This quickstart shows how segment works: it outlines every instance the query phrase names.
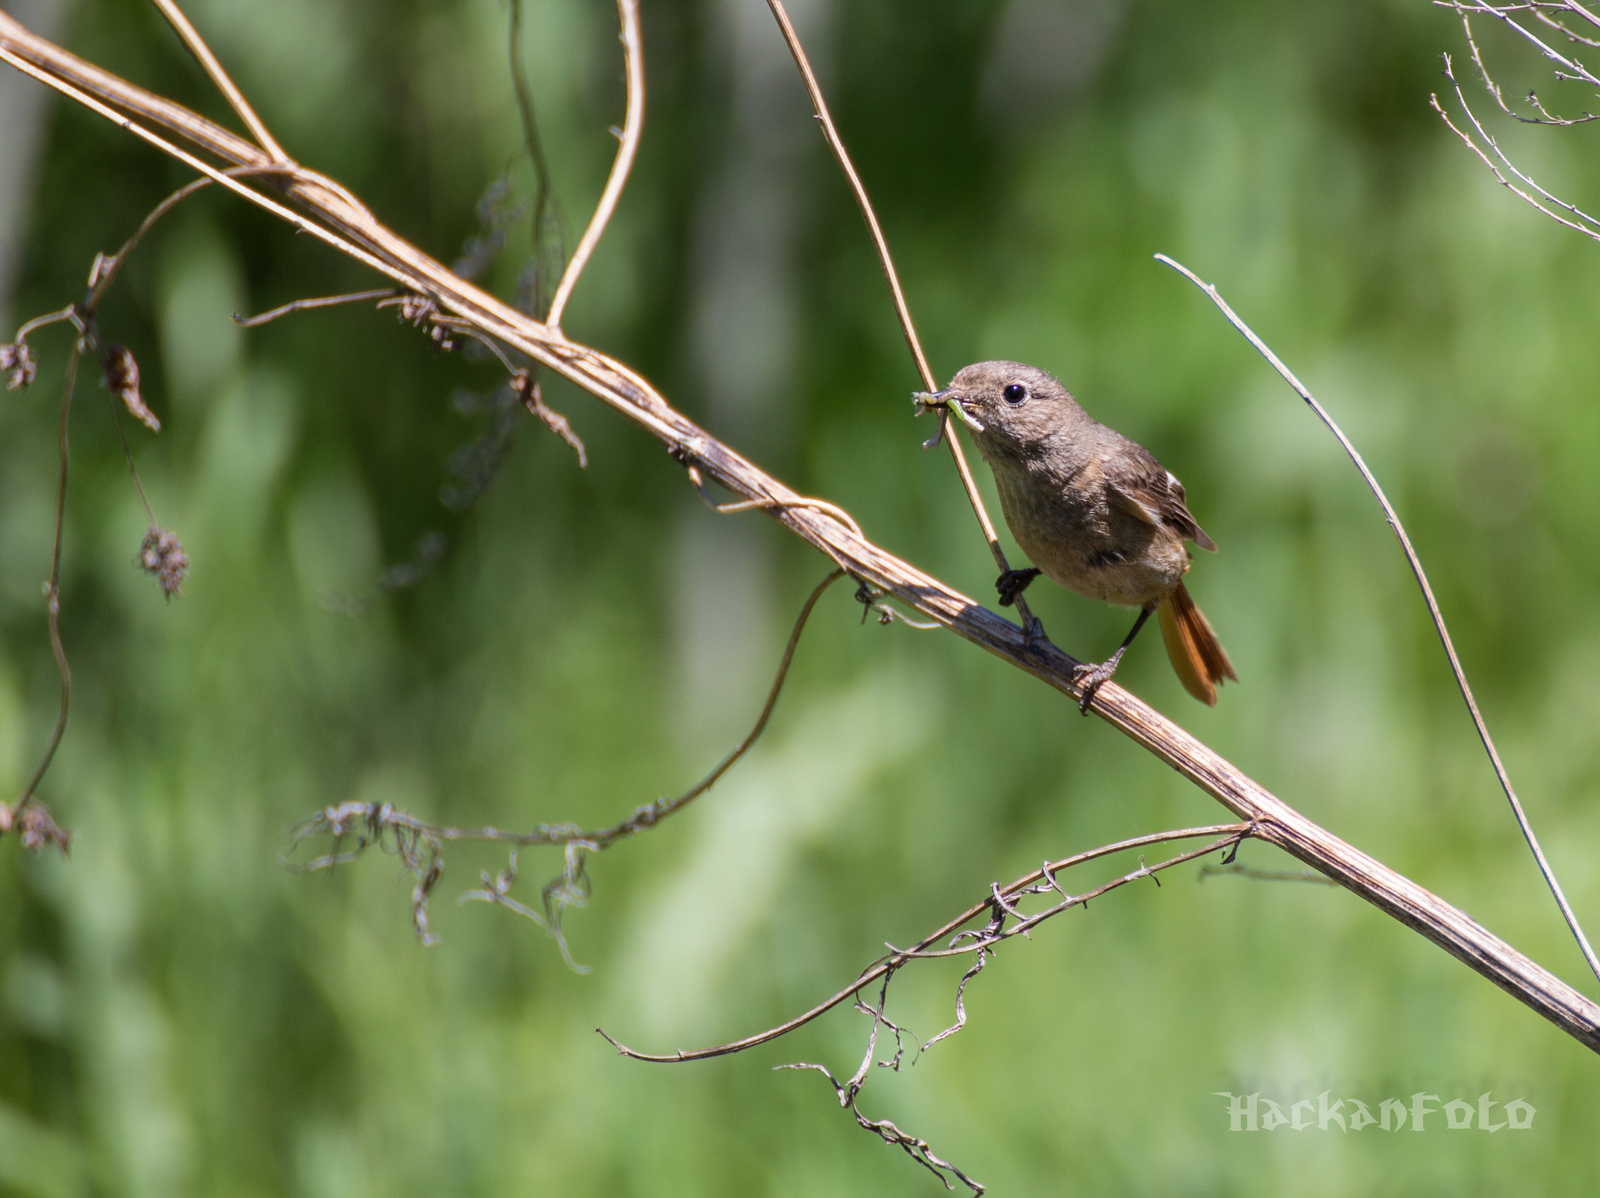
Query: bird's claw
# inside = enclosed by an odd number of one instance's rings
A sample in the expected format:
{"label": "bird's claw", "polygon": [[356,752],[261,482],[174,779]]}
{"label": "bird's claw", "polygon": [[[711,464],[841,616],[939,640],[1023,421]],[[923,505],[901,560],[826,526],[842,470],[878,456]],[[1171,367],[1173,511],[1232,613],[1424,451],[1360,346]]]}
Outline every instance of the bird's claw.
{"label": "bird's claw", "polygon": [[1080,664],[1075,671],[1077,678],[1083,685],[1078,706],[1081,715],[1087,716],[1091,704],[1098,691],[1114,674],[1123,655],[1125,646],[1111,657],[1098,665]]}
{"label": "bird's claw", "polygon": [[1012,606],[1016,599],[1041,572],[1038,568],[1030,568],[1016,570],[1008,570],[997,578],[996,584],[1000,606]]}

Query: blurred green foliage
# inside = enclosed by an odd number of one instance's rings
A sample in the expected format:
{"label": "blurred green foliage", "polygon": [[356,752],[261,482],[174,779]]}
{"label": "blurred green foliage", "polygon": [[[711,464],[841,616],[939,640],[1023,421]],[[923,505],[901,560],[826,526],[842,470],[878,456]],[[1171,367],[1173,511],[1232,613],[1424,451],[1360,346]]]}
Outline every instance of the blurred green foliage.
{"label": "blurred green foliage", "polygon": [[[658,445],[564,383],[546,388],[589,445],[589,468],[529,420],[475,506],[446,510],[451,456],[489,427],[450,396],[493,389],[498,374],[365,307],[298,315],[246,334],[228,315],[372,284],[368,274],[223,195],[204,193],[165,221],[132,261],[100,324],[136,353],[164,432],[129,434],[159,520],[180,533],[194,568],[171,604],[132,562],[145,526],[95,381],[79,382],[65,551],[63,630],[77,682],[71,728],[42,794],[76,835],[68,862],[0,842],[0,1194],[933,1194],[936,1182],[853,1126],[816,1075],[768,1071],[795,1059],[854,1069],[867,1021],[842,1010],[776,1047],[682,1069],[619,1061],[592,1027],[651,1051],[700,1046],[779,1022],[1042,858],[1222,815],[1200,792],[1054,692],[949,636],[863,623],[843,586],[821,604],[765,742],[716,789],[670,823],[592,860],[594,899],[566,924],[583,976],[536,929],[505,912],[449,902],[505,855],[456,845],[433,909],[442,944],[423,950],[410,930],[410,879],[387,857],[308,877],[279,864],[290,826],[317,807],[361,797],[455,824],[608,823],[707,770],[752,716],[793,614],[826,563],[757,515],[707,514]],[[1407,571],[1369,496],[1332,441],[1198,293],[1149,257],[1166,250],[1216,283],[1342,420],[1407,519],[1513,775],[1577,910],[1600,932],[1600,470],[1600,251],[1503,192],[1427,108],[1443,49],[1465,51],[1457,22],[1424,2],[817,1],[795,7],[893,247],[937,372],[992,355],[1035,361],[1176,472],[1221,551],[1189,576],[1243,678],[1209,711],[1186,699],[1152,638],[1137,645],[1119,678],[1310,816],[1459,905],[1577,984],[1585,971],[1494,786]],[[969,1027],[897,1075],[877,1070],[861,1099],[1003,1194],[1594,1194],[1599,1084],[1592,1055],[1477,976],[1342,890],[1195,876],[1192,866],[1014,940],[968,989]],[[650,109],[636,175],[564,322],[794,485],[848,507],[877,541],[980,598],[995,573],[948,464],[909,416],[914,377],[855,207],[824,152],[760,0],[645,0]],[[474,231],[474,202],[502,171],[531,194],[508,74],[504,4],[195,0],[187,9],[290,152],[350,186],[401,233],[448,262]],[[43,624],[63,334],[45,332],[36,386],[0,400],[0,784],[15,794],[48,734],[58,691]],[[78,297],[87,266],[188,175],[96,117],[54,103],[13,320]],[[527,0],[524,53],[563,210],[576,223],[600,193],[623,103],[612,9],[601,0]],[[1229,1131],[1221,1090],[1293,1101],[1332,1097],[1528,1100],[1538,1111],[1530,1131]],[[75,52],[211,115],[227,115],[152,8],[135,0],[78,0],[68,36]],[[1594,130],[1499,129],[1506,147],[1542,183],[1578,201],[1600,197]],[[1094,659],[1117,644],[1127,616],[1040,584],[1029,597],[1065,649]],[[890,1011],[926,1038],[950,1021],[957,968],[931,965],[896,980]],[[1529,54],[1483,31],[1509,96],[1547,78]],[[447,545],[435,571],[405,590],[377,585],[429,533]],[[487,281],[508,297],[529,247],[524,220]],[[526,852],[520,894],[560,867]],[[1281,869],[1285,859],[1248,844],[1241,861]]]}

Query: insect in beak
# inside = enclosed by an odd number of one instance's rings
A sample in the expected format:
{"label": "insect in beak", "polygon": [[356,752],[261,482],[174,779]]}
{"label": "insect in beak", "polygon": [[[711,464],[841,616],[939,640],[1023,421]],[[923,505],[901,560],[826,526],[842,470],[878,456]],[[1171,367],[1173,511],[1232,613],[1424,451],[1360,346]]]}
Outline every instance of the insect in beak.
{"label": "insect in beak", "polygon": [[984,426],[965,410],[963,402],[967,397],[964,392],[952,388],[932,393],[914,393],[913,397],[917,416],[924,411],[941,408],[953,413],[974,432],[981,433],[986,431]]}

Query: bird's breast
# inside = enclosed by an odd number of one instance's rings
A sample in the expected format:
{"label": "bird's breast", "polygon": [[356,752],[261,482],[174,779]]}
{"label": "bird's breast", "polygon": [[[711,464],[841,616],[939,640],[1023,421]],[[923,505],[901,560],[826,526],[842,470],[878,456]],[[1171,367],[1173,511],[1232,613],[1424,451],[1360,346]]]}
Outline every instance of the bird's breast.
{"label": "bird's breast", "polygon": [[1144,522],[1113,507],[1093,461],[1066,477],[1055,477],[1043,469],[1030,469],[1026,462],[992,462],[1006,522],[1017,542],[1036,567],[1057,584],[1090,598],[1122,606],[1141,607],[1172,591],[1188,569],[1190,558],[1180,536],[1171,530]]}

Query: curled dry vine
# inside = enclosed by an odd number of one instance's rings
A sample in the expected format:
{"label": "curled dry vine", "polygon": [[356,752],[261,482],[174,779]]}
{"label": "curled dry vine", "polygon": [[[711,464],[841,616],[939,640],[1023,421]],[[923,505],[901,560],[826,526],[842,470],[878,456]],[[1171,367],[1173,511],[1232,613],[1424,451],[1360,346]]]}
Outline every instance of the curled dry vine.
{"label": "curled dry vine", "polygon": [[[311,873],[351,862],[372,846],[397,855],[417,880],[412,897],[416,932],[424,943],[432,943],[427,906],[430,893],[442,876],[444,844],[456,841],[503,843],[513,845],[509,867],[495,878],[483,875],[484,889],[462,897],[502,905],[533,920],[557,941],[570,965],[573,961],[562,931],[562,913],[568,906],[582,906],[590,889],[585,869],[587,854],[605,850],[677,813],[709,790],[747,753],[765,730],[784,687],[798,644],[812,613],[825,591],[845,573],[837,568],[822,579],[807,598],[795,622],[765,702],[750,732],[701,780],[677,796],[665,796],[637,808],[632,815],[606,829],[586,830],[570,823],[541,825],[530,831],[439,826],[421,820],[386,803],[351,802],[329,807],[308,817],[294,830],[290,851],[312,836],[330,836],[335,843],[332,851],[293,867]],[[517,875],[516,848],[551,845],[565,849],[563,871],[542,888],[543,916],[507,894]],[[350,848],[343,842],[355,838]]]}

